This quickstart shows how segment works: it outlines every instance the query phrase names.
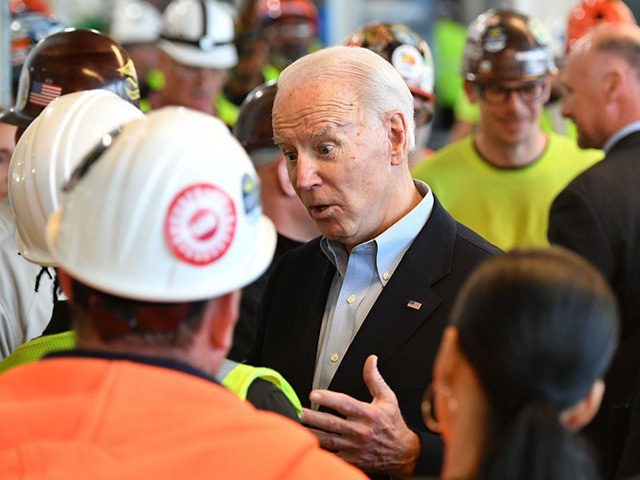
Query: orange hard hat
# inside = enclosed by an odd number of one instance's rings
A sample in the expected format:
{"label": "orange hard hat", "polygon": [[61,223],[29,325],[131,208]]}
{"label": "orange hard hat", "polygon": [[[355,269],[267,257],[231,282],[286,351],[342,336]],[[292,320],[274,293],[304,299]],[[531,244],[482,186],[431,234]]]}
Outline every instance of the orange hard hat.
{"label": "orange hard hat", "polygon": [[260,0],[258,4],[258,13],[262,23],[268,23],[276,20],[282,17],[286,17],[295,16],[304,18],[315,25],[318,21],[318,11],[314,4],[311,0]]}
{"label": "orange hard hat", "polygon": [[626,4],[620,0],[585,0],[571,11],[569,17],[567,26],[565,50],[569,51],[571,45],[584,36],[593,27],[601,23],[612,23],[635,24],[636,21],[632,12]]}

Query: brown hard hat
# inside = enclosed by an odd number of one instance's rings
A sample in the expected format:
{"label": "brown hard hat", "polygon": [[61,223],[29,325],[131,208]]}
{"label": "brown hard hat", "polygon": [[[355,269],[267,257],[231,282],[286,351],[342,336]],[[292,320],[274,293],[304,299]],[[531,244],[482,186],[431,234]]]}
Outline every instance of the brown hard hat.
{"label": "brown hard hat", "polygon": [[383,57],[396,68],[407,84],[412,93],[421,97],[428,101],[434,101],[434,65],[429,45],[420,35],[405,25],[398,23],[371,22],[363,26],[355,32],[345,41],[345,45],[362,47],[373,51]]}
{"label": "brown hard hat", "polygon": [[260,85],[252,90],[241,105],[238,118],[233,128],[233,134],[249,154],[256,150],[266,148],[277,149],[273,141],[272,118],[272,111],[275,97],[277,90],[277,82],[274,80]]}
{"label": "brown hard hat", "polygon": [[28,126],[53,99],[62,95],[82,90],[103,89],[109,90],[136,106],[139,106],[140,94],[138,80],[135,68],[131,59],[124,49],[110,38],[94,30],[82,29],[67,29],[48,36],[32,49],[25,60],[20,75],[16,104],[9,110],[0,116],[0,121],[23,127]]}
{"label": "brown hard hat", "polygon": [[549,35],[541,23],[534,18],[511,10],[489,10],[476,18],[468,28],[461,73],[467,80],[482,82],[517,80],[531,80],[552,73],[556,71]]}

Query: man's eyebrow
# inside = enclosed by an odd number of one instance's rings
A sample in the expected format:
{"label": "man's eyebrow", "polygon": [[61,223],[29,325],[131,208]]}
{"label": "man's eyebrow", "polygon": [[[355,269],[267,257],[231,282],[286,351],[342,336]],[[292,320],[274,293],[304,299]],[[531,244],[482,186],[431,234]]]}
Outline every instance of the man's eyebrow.
{"label": "man's eyebrow", "polygon": [[331,127],[323,127],[311,133],[311,140],[314,141],[318,139],[319,138],[327,137],[328,136],[335,135],[335,128]]}
{"label": "man's eyebrow", "polygon": [[[313,131],[310,136],[310,141],[315,141],[319,138],[323,138],[328,136],[335,135],[336,129],[332,126],[328,126],[326,127],[322,127],[317,130]],[[273,139],[275,145],[280,145],[288,142],[285,139],[279,138],[274,132]]]}

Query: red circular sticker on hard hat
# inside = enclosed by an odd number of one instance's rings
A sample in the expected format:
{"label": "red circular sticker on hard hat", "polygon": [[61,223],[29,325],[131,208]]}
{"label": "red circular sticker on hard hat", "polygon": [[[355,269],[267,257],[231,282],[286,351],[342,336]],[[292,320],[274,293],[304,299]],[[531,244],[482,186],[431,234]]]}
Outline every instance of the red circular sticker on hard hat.
{"label": "red circular sticker on hard hat", "polygon": [[222,189],[210,184],[195,184],[184,189],[177,194],[169,206],[165,220],[165,234],[170,248],[180,259],[191,264],[201,266],[211,264],[223,256],[229,248],[235,235],[237,220],[236,210],[232,199]]}

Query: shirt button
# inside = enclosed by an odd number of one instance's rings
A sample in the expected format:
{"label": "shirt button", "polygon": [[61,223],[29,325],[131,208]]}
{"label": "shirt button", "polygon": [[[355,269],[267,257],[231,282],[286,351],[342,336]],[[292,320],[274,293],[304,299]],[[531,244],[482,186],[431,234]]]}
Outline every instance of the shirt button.
{"label": "shirt button", "polygon": [[388,281],[391,276],[389,272],[385,272],[383,275],[383,279]]}
{"label": "shirt button", "polygon": [[336,363],[339,359],[339,355],[336,353],[334,353],[330,358],[332,362]]}
{"label": "shirt button", "polygon": [[354,296],[353,294],[348,297],[347,298],[347,302],[350,304],[354,303],[355,299],[356,299],[355,294]]}

